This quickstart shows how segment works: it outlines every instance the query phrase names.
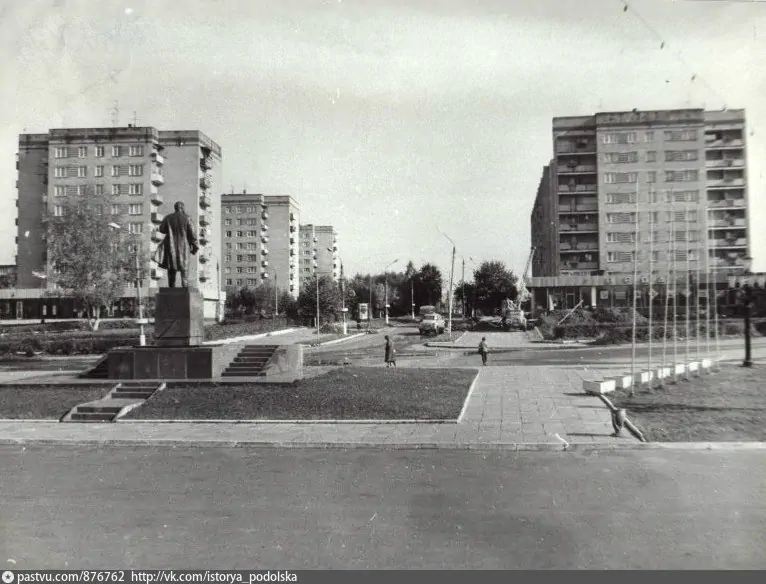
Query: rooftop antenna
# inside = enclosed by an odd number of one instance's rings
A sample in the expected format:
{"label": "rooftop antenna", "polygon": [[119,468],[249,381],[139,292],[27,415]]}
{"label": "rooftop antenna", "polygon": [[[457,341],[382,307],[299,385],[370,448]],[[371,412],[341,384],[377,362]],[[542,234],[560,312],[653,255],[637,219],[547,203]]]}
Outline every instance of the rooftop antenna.
{"label": "rooftop antenna", "polygon": [[231,189],[231,193],[233,196],[234,192],[234,187],[233,183],[230,185]]}
{"label": "rooftop antenna", "polygon": [[112,126],[115,127],[118,125],[119,113],[119,102],[115,100],[114,105],[115,106],[111,109],[112,121]]}
{"label": "rooftop antenna", "polygon": [[133,127],[137,127],[138,122],[137,113],[135,110],[133,113],[133,120],[132,118]]}

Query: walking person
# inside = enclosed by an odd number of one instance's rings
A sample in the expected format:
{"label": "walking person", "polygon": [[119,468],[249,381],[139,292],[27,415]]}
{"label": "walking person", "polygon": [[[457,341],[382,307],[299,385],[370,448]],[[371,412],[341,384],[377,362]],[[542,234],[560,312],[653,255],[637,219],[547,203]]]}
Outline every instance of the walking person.
{"label": "walking person", "polygon": [[481,356],[482,360],[482,364],[485,366],[487,365],[488,353],[488,346],[486,341],[486,337],[483,336],[478,348],[478,352]]}
{"label": "walking person", "polygon": [[385,360],[387,368],[392,365],[396,367],[395,351],[393,342],[387,334],[385,337],[386,342],[385,349]]}

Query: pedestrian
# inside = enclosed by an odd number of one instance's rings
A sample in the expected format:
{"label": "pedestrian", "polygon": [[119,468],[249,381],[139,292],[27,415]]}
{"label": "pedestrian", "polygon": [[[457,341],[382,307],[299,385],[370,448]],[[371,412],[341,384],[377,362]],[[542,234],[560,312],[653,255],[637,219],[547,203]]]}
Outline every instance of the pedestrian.
{"label": "pedestrian", "polygon": [[392,365],[396,368],[395,350],[394,345],[392,341],[387,334],[385,337],[386,342],[385,349],[385,360],[387,368]]}
{"label": "pedestrian", "polygon": [[483,336],[478,348],[478,352],[481,356],[482,360],[482,363],[485,367],[487,364],[488,350],[488,346],[486,341],[486,337]]}

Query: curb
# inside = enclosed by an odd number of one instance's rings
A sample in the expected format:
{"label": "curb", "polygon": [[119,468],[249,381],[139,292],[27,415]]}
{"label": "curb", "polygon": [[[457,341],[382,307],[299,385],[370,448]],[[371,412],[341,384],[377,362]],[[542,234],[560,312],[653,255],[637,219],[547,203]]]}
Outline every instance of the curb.
{"label": "curb", "polygon": [[161,439],[73,439],[0,438],[0,445],[42,445],[160,447],[274,448],[335,449],[356,449],[361,448],[399,450],[464,450],[487,451],[544,452],[592,452],[650,450],[741,451],[757,451],[766,450],[766,442],[699,443],[648,443],[628,442],[624,444],[588,443],[572,443],[565,445],[558,443],[490,443],[472,442],[450,443],[422,442],[360,442],[328,441],[296,442],[241,440],[185,440]]}
{"label": "curb", "polygon": [[344,425],[353,424],[368,425],[413,424],[458,424],[458,419],[400,419],[378,420],[373,419],[343,420],[306,420],[302,419],[266,420],[251,419],[239,420],[213,419],[188,419],[184,420],[164,419],[118,419],[114,421],[123,424],[194,424],[198,425],[213,424],[244,425],[274,425],[285,424],[308,425]]}
{"label": "curb", "polygon": [[210,341],[206,341],[201,344],[206,345],[213,345],[228,344],[258,339],[298,331],[298,328],[289,328],[287,329],[282,329],[265,333],[261,333],[254,335],[247,335],[239,337],[235,337]]}
{"label": "curb", "polygon": [[352,335],[337,339],[335,339],[314,345],[306,345],[313,348],[316,347],[321,347],[335,344],[353,339],[359,337],[366,336],[367,333],[357,333]]}

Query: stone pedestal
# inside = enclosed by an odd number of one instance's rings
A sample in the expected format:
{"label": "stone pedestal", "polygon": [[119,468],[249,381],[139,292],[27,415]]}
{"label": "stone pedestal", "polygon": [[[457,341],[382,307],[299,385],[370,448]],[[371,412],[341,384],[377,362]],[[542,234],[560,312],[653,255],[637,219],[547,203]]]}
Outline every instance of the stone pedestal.
{"label": "stone pedestal", "polygon": [[197,288],[161,288],[156,296],[154,334],[156,347],[181,347],[198,346],[203,342],[204,318],[203,298]]}

